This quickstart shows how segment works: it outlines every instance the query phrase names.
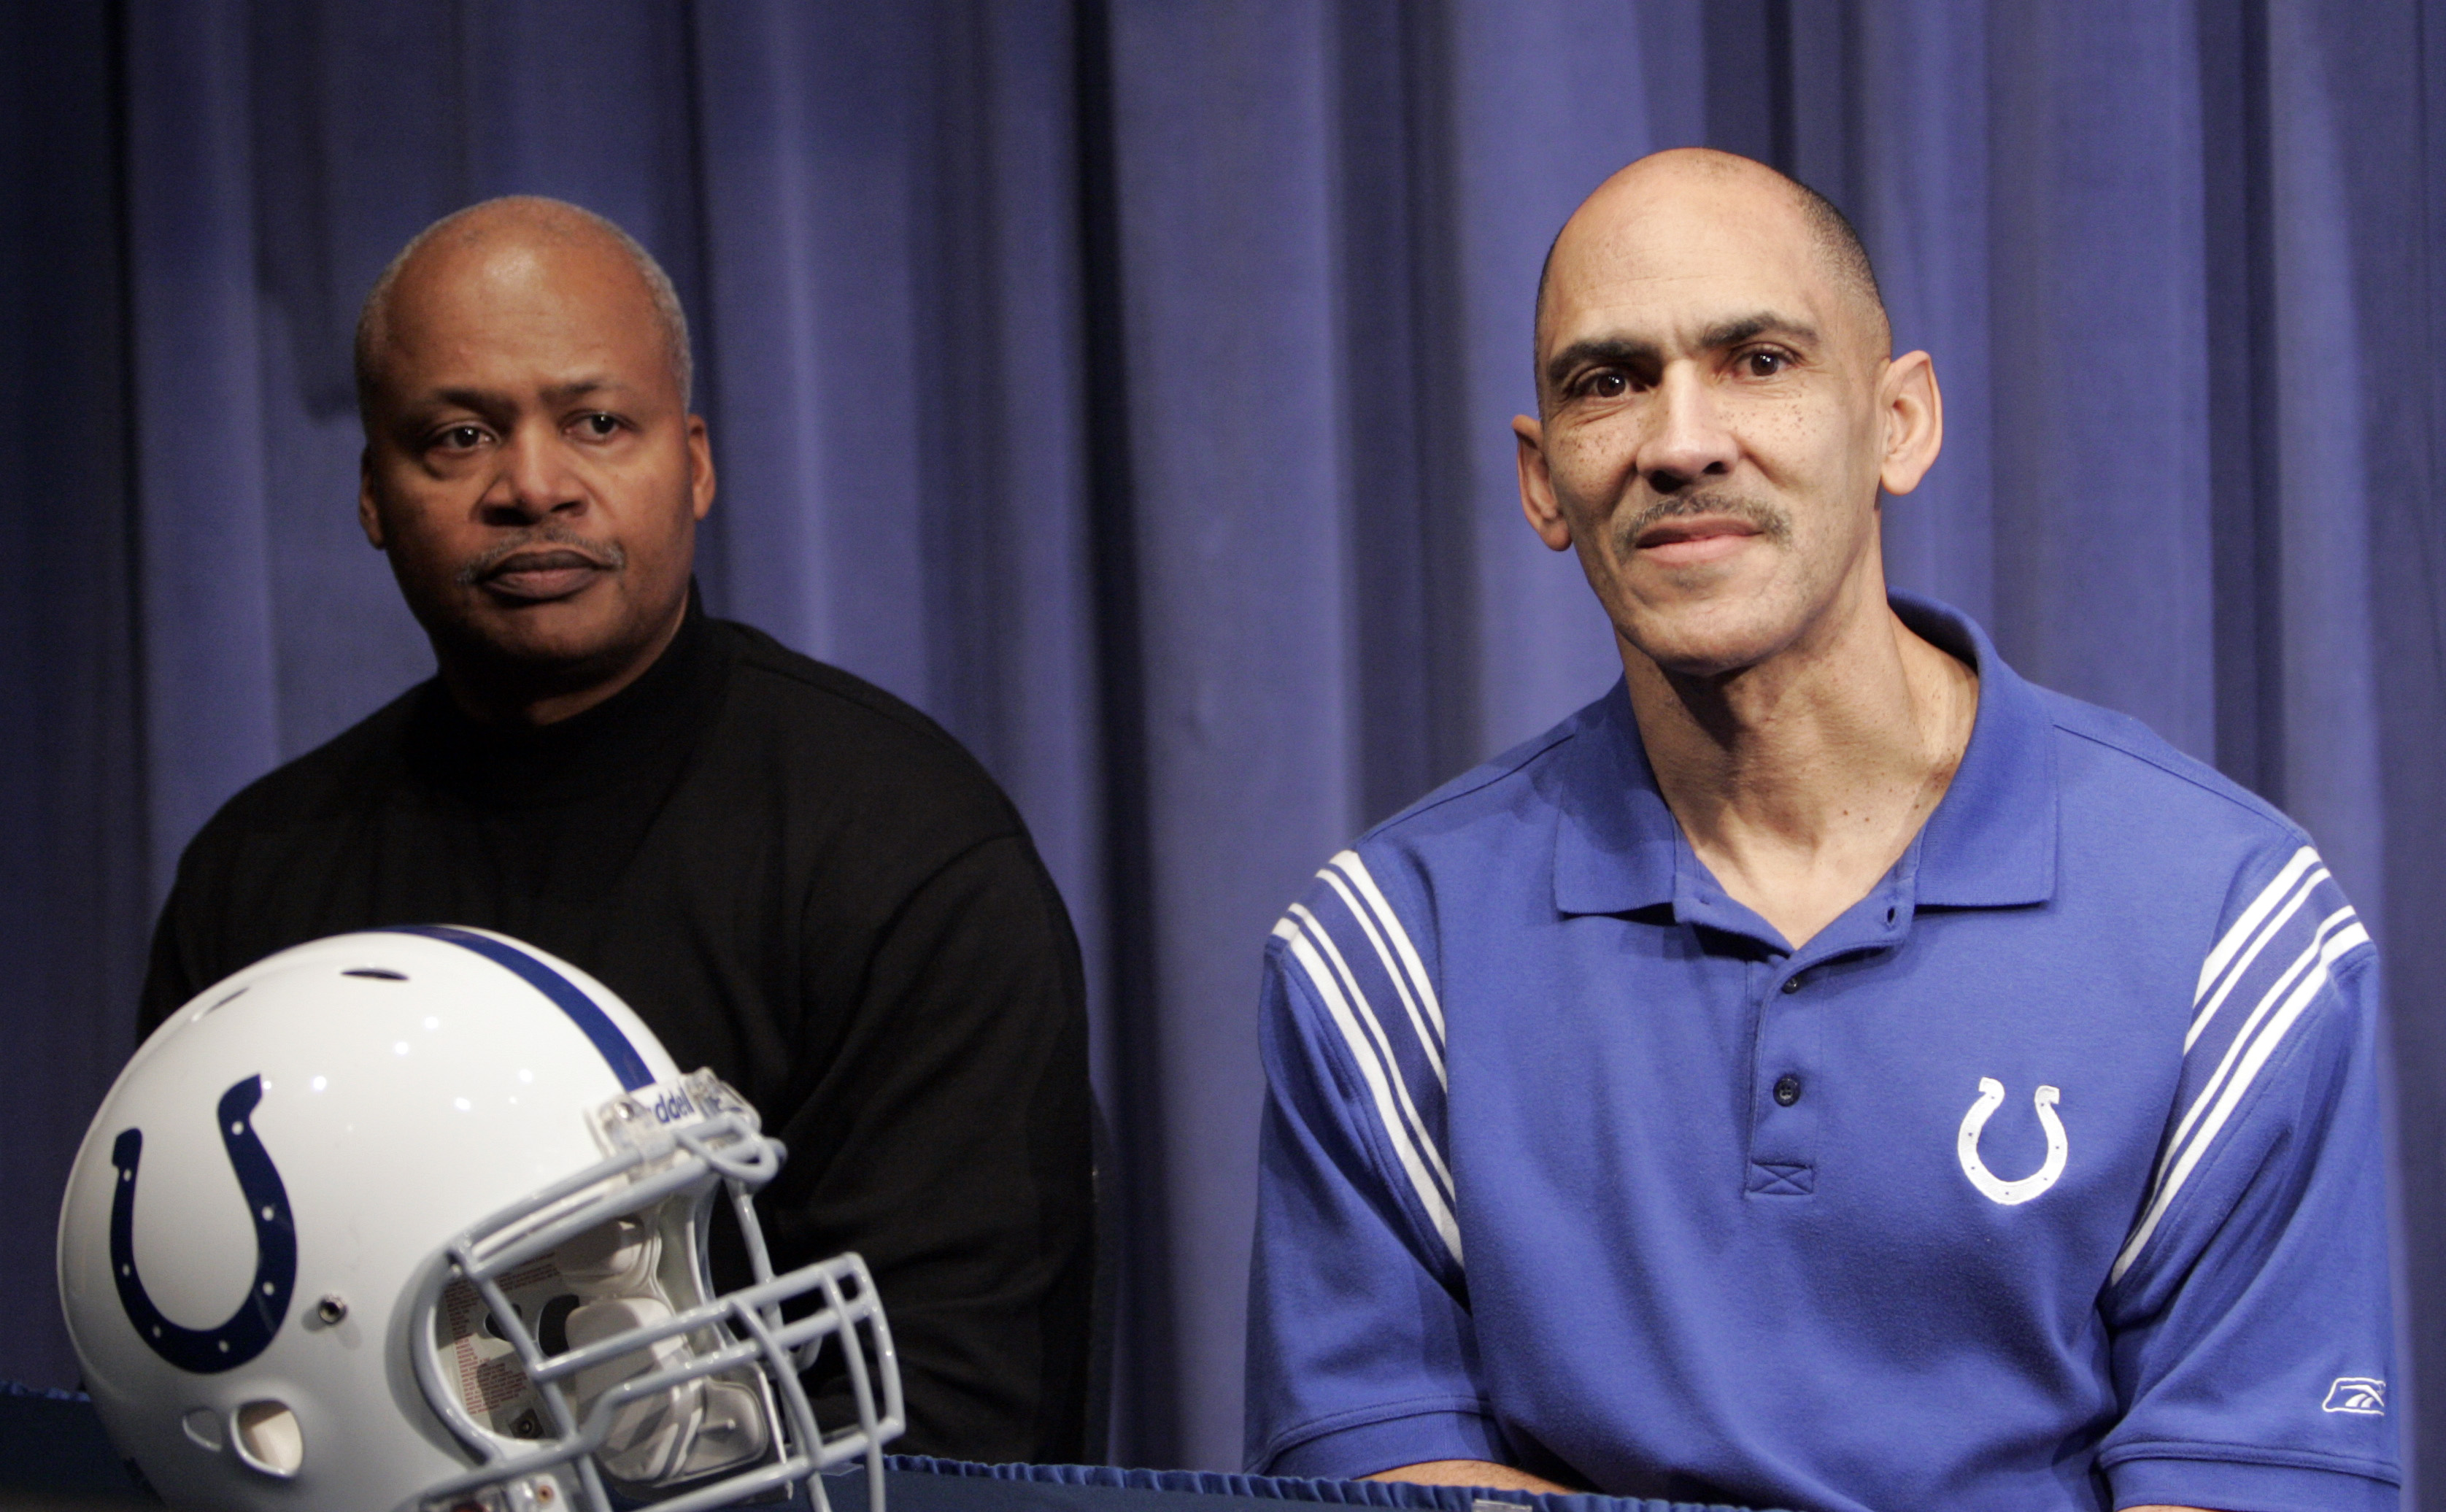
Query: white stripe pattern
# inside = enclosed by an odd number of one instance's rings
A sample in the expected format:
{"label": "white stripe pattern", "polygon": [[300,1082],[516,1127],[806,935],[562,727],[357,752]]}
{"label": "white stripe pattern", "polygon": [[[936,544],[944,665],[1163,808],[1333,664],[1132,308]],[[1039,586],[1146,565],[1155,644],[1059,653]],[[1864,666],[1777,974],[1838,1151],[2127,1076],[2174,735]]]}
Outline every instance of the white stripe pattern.
{"label": "white stripe pattern", "polygon": [[1390,938],[1440,1046],[1445,1036],[1445,1027],[1440,1005],[1432,982],[1407,933],[1359,856],[1346,849],[1331,859],[1328,867],[1342,871],[1362,895]]}
{"label": "white stripe pattern", "polygon": [[[2227,1047],[2223,1055],[2178,1125],[2159,1167],[2156,1180],[2162,1185],[2167,1172],[2220,1087],[2225,1085],[2252,1040],[2253,1030],[2261,1026],[2280,998],[2306,972],[2323,972],[2331,957],[2322,955],[2324,946],[2341,932],[2360,931],[2353,910],[2345,906],[2322,920],[2307,947],[2275,978]],[[2358,933],[2359,940],[2367,940],[2365,932]]]}
{"label": "white stripe pattern", "polygon": [[2255,934],[2261,921],[2289,889],[2304,871],[2320,863],[2315,851],[2306,846],[2300,848],[2230,928],[2205,960],[2195,996],[2195,1004],[2207,994],[2211,984],[2248,937]]}
{"label": "white stripe pattern", "polygon": [[1450,1174],[1415,1105],[1393,1048],[1375,1011],[1328,932],[1306,906],[1294,901],[1289,910],[1305,927],[1306,933],[1329,961],[1338,982],[1387,1071],[1388,1081],[1402,1116],[1404,1130],[1415,1142],[1431,1169],[1441,1191],[1448,1196],[1453,1188]]}
{"label": "white stripe pattern", "polygon": [[[1462,1262],[1461,1240],[1450,1199],[1450,1172],[1423,1129],[1383,1030],[1327,934],[1305,906],[1294,903],[1291,914],[1278,922],[1271,933],[1285,941],[1335,1024],[1368,1089],[1382,1125],[1419,1202],[1457,1265]],[[1350,982],[1350,995],[1345,995],[1344,982]]]}
{"label": "white stripe pattern", "polygon": [[[1376,925],[1340,876],[1329,868],[1316,874],[1337,892],[1365,935],[1398,994],[1417,1037],[1439,1086],[1449,1087],[1440,1046],[1440,1018],[1437,1024],[1437,1032],[1431,1034],[1427,1021],[1422,1017],[1420,1004]],[[1406,947],[1406,935],[1400,936]],[[1295,903],[1294,912],[1302,912]]]}
{"label": "white stripe pattern", "polygon": [[[2231,968],[2204,1005],[2195,995],[2195,1015],[2183,1045],[2187,1054],[2233,989],[2269,941],[2275,938],[2318,885],[2331,875],[2305,846],[2263,892],[2219,944],[2203,970],[2200,992],[2205,995],[2222,957],[2231,957]],[[2239,955],[2232,952],[2240,944]]]}
{"label": "white stripe pattern", "polygon": [[[2337,906],[2321,917],[2302,950],[2268,982],[2186,1107],[2158,1162],[2148,1201],[2110,1271],[2109,1283],[2119,1282],[2146,1248],[2166,1215],[2286,1036],[2327,984],[2335,962],[2370,941],[2353,910],[2330,890]],[[2186,1057],[2268,945],[2288,934],[2300,939],[2301,925],[2291,923],[2329,875],[2314,852],[2305,846],[2277,874],[2219,940],[2202,967],[2194,1018],[2185,1039]]]}

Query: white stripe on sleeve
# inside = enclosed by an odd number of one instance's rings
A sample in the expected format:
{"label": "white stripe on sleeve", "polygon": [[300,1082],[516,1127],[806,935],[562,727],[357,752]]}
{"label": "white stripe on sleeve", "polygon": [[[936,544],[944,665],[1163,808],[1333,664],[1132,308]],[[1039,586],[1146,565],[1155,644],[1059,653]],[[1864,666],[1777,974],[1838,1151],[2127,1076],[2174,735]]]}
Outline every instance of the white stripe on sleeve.
{"label": "white stripe on sleeve", "polygon": [[1346,849],[1331,859],[1329,865],[1342,870],[1374,912],[1409,974],[1412,985],[1439,1042],[1446,1038],[1445,1024],[1438,995],[1420,956],[1407,933],[1358,854]]}
{"label": "white stripe on sleeve", "polygon": [[1404,973],[1366,909],[1360,903],[1339,874],[1329,868],[1317,873],[1338,894],[1369,940],[1389,980],[1394,986],[1428,1062],[1439,1085],[1449,1087],[1440,1048],[1423,1017],[1405,978]]}
{"label": "white stripe on sleeve", "polygon": [[1452,1192],[1451,1175],[1411,1096],[1400,1062],[1374,1009],[1329,933],[1305,905],[1294,902],[1289,909],[1305,927],[1306,934],[1328,960],[1345,993],[1382,1059],[1406,1127],[1446,1193]]}
{"label": "white stripe on sleeve", "polygon": [[2273,909],[2304,871],[2318,863],[2318,856],[2309,846],[2300,848],[2218,941],[2204,961],[2194,999],[2195,1005],[2208,994],[2211,984],[2222,972],[2227,962],[2256,931],[2261,920]]}
{"label": "white stripe on sleeve", "polygon": [[[2184,1118],[2185,1128],[2197,1120],[2199,1125],[2187,1143],[2180,1128],[2169,1155],[2176,1155],[2110,1272],[2109,1283],[2118,1282],[2138,1257],[2171,1205],[2285,1036],[2327,981],[2332,964],[2347,953],[2368,942],[2368,934],[2344,908],[2322,923],[2320,936],[2270,991],[2229,1049],[2226,1060]],[[2298,981],[2272,1014],[2267,1013],[2268,1004],[2298,975]],[[2254,1035],[2252,1029],[2263,1014],[2268,1014]]]}
{"label": "white stripe on sleeve", "polygon": [[1420,1202],[1457,1265],[1462,1263],[1461,1241],[1454,1213],[1407,1131],[1375,1046],[1359,1024],[1333,973],[1301,927],[1288,917],[1278,922],[1271,933],[1285,940],[1335,1023],[1368,1088],[1382,1125]]}
{"label": "white stripe on sleeve", "polygon": [[2187,1054],[2230,993],[2267,944],[2281,934],[2284,925],[2302,908],[2321,881],[2326,880],[2330,873],[2323,866],[2314,866],[2236,958],[2212,995],[2197,1011],[2186,1036],[2183,1049]]}
{"label": "white stripe on sleeve", "polygon": [[2162,1183],[2165,1173],[2181,1152],[2193,1126],[2214,1104],[2218,1092],[2240,1058],[2247,1054],[2254,1030],[2299,978],[2325,964],[2322,953],[2329,937],[2354,921],[2355,915],[2349,905],[2325,917],[2313,931],[2309,943],[2271,983],[2228,1044],[2213,1072],[2206,1081],[2178,1124],[2160,1164],[2157,1180]]}

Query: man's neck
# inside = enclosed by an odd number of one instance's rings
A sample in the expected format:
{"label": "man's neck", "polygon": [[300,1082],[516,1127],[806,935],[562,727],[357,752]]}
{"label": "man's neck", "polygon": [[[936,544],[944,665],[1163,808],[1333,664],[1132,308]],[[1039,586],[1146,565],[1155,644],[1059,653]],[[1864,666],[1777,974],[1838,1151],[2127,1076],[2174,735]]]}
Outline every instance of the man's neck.
{"label": "man's neck", "polygon": [[610,700],[638,680],[661,659],[687,621],[687,604],[684,601],[679,613],[645,646],[600,671],[556,670],[549,676],[532,674],[524,669],[469,668],[444,656],[439,658],[442,683],[461,710],[480,724],[535,729],[566,720]]}
{"label": "man's neck", "polygon": [[1903,854],[1942,798],[1962,758],[1977,713],[1978,685],[1973,671],[1913,633],[1886,607],[1881,590],[1871,604],[1828,633],[1739,672],[1703,678],[1672,675],[1626,644],[1623,658],[1641,737],[1662,792],[1696,854],[1731,896],[1759,915],[1797,949],[1868,893]]}

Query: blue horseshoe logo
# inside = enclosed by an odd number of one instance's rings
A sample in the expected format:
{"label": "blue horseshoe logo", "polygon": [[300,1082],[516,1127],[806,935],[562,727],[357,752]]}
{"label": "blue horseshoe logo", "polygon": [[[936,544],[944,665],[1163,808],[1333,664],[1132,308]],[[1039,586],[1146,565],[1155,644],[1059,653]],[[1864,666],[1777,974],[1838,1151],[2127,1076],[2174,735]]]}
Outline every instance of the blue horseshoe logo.
{"label": "blue horseshoe logo", "polygon": [[188,1329],[166,1319],[152,1303],[137,1272],[133,1242],[135,1192],[142,1142],[141,1130],[132,1127],[117,1136],[110,1160],[119,1172],[111,1213],[110,1248],[115,1281],[122,1307],[141,1338],[162,1359],[179,1369],[203,1375],[227,1370],[256,1357],[269,1346],[286,1315],[294,1287],[297,1256],[295,1230],[284,1184],[248,1119],[262,1096],[260,1076],[250,1076],[229,1087],[217,1104],[220,1136],[253,1219],[257,1252],[255,1270],[245,1298],[228,1320],[210,1330]]}

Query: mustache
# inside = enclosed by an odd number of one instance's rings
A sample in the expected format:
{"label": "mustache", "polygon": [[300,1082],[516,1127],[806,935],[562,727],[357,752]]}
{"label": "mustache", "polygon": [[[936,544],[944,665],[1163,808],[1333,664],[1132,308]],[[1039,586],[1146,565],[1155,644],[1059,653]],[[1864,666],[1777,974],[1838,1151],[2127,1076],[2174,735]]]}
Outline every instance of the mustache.
{"label": "mustache", "polygon": [[1674,519],[1713,516],[1736,519],[1752,525],[1759,534],[1779,544],[1788,544],[1794,531],[1789,514],[1764,501],[1723,491],[1702,491],[1663,498],[1617,525],[1614,534],[1617,552],[1627,555],[1635,548],[1639,538],[1654,525]]}
{"label": "mustache", "polygon": [[460,569],[456,579],[461,587],[469,587],[493,574],[514,557],[541,549],[564,551],[576,555],[600,571],[617,571],[625,567],[626,553],[617,542],[597,541],[565,526],[545,523],[529,528],[474,557]]}

